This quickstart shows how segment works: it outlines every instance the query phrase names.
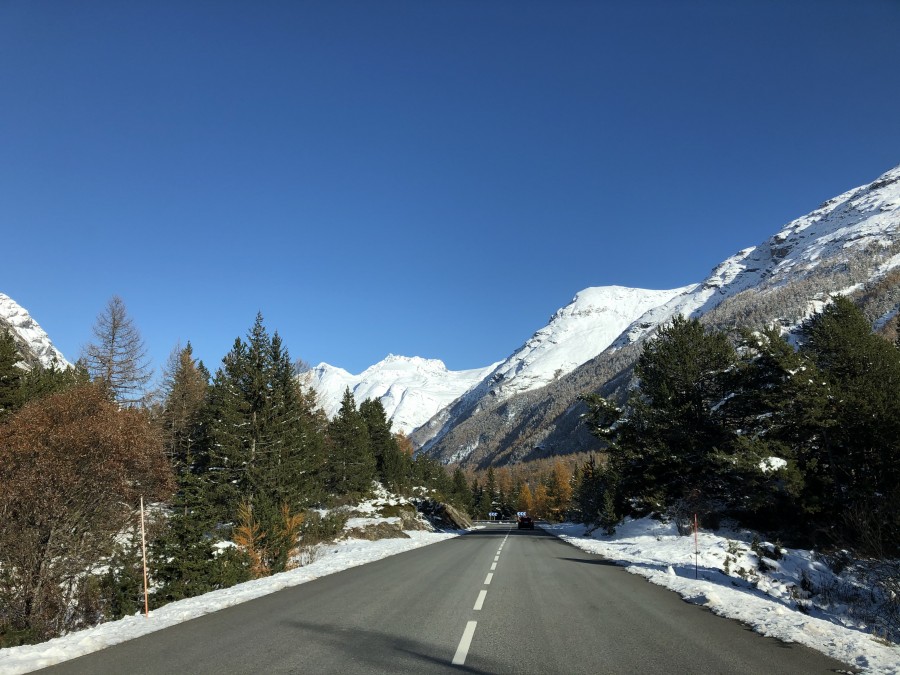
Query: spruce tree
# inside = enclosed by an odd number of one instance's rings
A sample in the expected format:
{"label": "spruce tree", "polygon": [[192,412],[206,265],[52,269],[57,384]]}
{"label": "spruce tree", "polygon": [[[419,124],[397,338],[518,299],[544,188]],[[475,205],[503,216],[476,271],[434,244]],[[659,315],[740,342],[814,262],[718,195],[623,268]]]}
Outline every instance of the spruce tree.
{"label": "spruce tree", "polygon": [[152,545],[157,588],[154,592],[154,603],[159,604],[201,594],[225,586],[228,582],[226,570],[230,561],[229,556],[220,556],[214,546],[217,515],[213,501],[209,471],[208,404],[209,374],[205,367],[193,357],[192,347],[189,342],[185,348],[176,348],[165,369],[162,389],[165,397],[158,418],[167,453],[175,471],[178,486],[164,530]]}
{"label": "spruce tree", "polygon": [[23,378],[23,372],[18,365],[20,359],[15,341],[8,330],[3,330],[0,334],[0,420],[19,408],[24,402],[23,388],[22,384]]}
{"label": "spruce tree", "polygon": [[266,512],[275,521],[279,516],[281,504],[286,502],[293,511],[311,502],[319,476],[321,441],[316,426],[316,414],[307,408],[308,400],[293,375],[290,358],[277,333],[270,338],[263,324],[262,316],[258,315],[245,341],[238,337],[214,378],[210,393],[211,418],[210,427],[210,455],[216,479],[217,500],[223,510],[223,519],[231,520],[243,498],[252,502],[261,519]]}
{"label": "spruce tree", "polygon": [[452,478],[452,485],[450,498],[454,505],[470,513],[472,509],[472,496],[468,482],[462,469],[458,465],[454,470]]}
{"label": "spruce tree", "polygon": [[408,470],[405,461],[406,457],[400,449],[396,437],[391,433],[390,424],[381,401],[377,399],[368,399],[359,405],[359,412],[365,422],[368,433],[371,451],[374,456],[376,477],[387,487],[396,491],[400,491],[404,485]]}
{"label": "spruce tree", "polygon": [[79,361],[72,367],[61,367],[55,360],[48,366],[37,364],[24,374],[22,378],[23,397],[26,402],[61,392],[86,384],[90,383],[90,376],[83,361]]}
{"label": "spruce tree", "polygon": [[375,476],[376,461],[372,451],[366,421],[357,408],[352,392],[346,388],[339,411],[328,427],[328,470],[331,488],[334,493],[342,495],[349,494],[359,495],[367,493]]}

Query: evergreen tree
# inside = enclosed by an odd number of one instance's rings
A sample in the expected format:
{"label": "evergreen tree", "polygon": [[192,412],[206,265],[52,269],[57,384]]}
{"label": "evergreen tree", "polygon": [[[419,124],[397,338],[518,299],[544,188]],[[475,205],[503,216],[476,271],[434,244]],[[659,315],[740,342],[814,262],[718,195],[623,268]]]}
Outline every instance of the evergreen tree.
{"label": "evergreen tree", "polygon": [[445,468],[439,461],[423,453],[419,453],[411,463],[411,474],[414,485],[421,486],[436,492],[439,498],[445,498],[452,491],[452,483],[450,477]]}
{"label": "evergreen tree", "polygon": [[158,419],[167,453],[176,473],[177,488],[163,532],[153,543],[151,550],[155,563],[155,580],[158,585],[153,595],[154,603],[158,604],[194,596],[224,587],[244,578],[231,555],[221,555],[214,546],[217,521],[215,507],[212,499],[209,468],[208,409],[209,374],[205,367],[193,357],[192,347],[189,342],[185,348],[175,348],[164,372],[162,391],[165,396]]}
{"label": "evergreen tree", "polygon": [[591,409],[588,419],[597,435],[611,442],[609,454],[624,493],[638,498],[648,510],[659,510],[681,502],[694,510],[702,505],[715,509],[728,495],[727,473],[733,463],[728,453],[734,450],[734,434],[722,420],[721,407],[729,395],[729,375],[737,360],[736,352],[724,334],[707,332],[697,320],[676,316],[672,323],[661,328],[656,339],[647,342],[635,367],[640,386],[630,399],[626,414],[596,396],[586,398]]}
{"label": "evergreen tree", "polygon": [[[816,458],[826,427],[830,425],[826,412],[827,393],[817,368],[808,358],[798,352],[773,328],[757,333],[744,332],[741,341],[741,360],[730,379],[731,396],[722,407],[722,415],[735,433],[735,446],[740,449],[732,454],[732,502],[740,517],[767,528],[780,526],[785,512],[797,513],[795,524],[802,529],[808,521],[805,517],[822,509],[821,499],[822,467]],[[768,459],[773,457],[787,462],[782,468],[772,468]]]}
{"label": "evergreen tree", "polygon": [[472,508],[472,498],[470,489],[468,482],[462,469],[458,465],[454,470],[452,478],[452,485],[450,499],[454,505],[461,508],[467,512],[471,512]]}
{"label": "evergreen tree", "polygon": [[477,518],[484,519],[488,519],[490,514],[493,510],[493,502],[490,491],[487,487],[486,487],[481,490],[475,509]]}
{"label": "evergreen tree", "polygon": [[357,408],[352,392],[346,388],[339,411],[328,427],[328,459],[330,486],[334,494],[364,494],[368,492],[375,477],[376,460],[371,448],[367,423]]}
{"label": "evergreen tree", "polygon": [[[896,543],[900,534],[900,516],[896,515],[900,500],[900,390],[900,354],[890,343],[873,333],[870,325],[861,311],[847,299],[839,297],[804,325],[805,342],[801,350],[819,369],[828,388],[827,417],[831,423],[823,430],[821,447],[815,460],[828,468],[832,483],[828,499],[835,517],[851,512],[864,513],[865,520],[884,521],[882,546],[892,551],[900,550]],[[850,530],[858,529],[858,524],[851,524]]]}
{"label": "evergreen tree", "polygon": [[497,483],[495,474],[492,465],[487,470],[485,486],[485,491],[488,495],[491,506],[495,503],[497,496]]}
{"label": "evergreen tree", "polygon": [[370,448],[375,460],[375,468],[376,478],[386,486],[398,492],[403,488],[408,471],[406,456],[400,449],[397,439],[391,432],[390,424],[381,401],[377,399],[369,399],[360,404],[359,411],[366,425],[368,433]]}
{"label": "evergreen tree", "polygon": [[221,519],[232,520],[242,499],[252,502],[259,518],[270,517],[273,523],[278,519],[281,504],[286,503],[293,511],[310,502],[317,491],[316,484],[321,461],[321,440],[315,427],[317,415],[306,407],[308,400],[293,376],[290,358],[277,333],[270,338],[263,324],[262,316],[258,315],[245,341],[238,338],[215,376],[210,392],[211,419],[210,426],[210,455],[216,481],[216,500],[221,508]]}
{"label": "evergreen tree", "polygon": [[15,341],[8,330],[3,330],[0,334],[0,419],[20,408],[24,401],[22,381],[23,372],[18,365],[20,359]]}
{"label": "evergreen tree", "polygon": [[54,394],[90,383],[90,376],[83,361],[78,361],[74,367],[61,367],[55,361],[48,366],[36,364],[30,370],[23,374],[22,381],[23,397],[26,402]]}

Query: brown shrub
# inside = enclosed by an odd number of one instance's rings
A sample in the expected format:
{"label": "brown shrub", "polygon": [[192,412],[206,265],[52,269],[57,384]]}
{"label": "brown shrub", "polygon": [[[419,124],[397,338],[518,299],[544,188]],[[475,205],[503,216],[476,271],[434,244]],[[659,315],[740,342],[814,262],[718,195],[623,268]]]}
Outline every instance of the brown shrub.
{"label": "brown shrub", "polygon": [[132,520],[141,494],[148,502],[170,496],[174,482],[158,434],[143,409],[123,409],[108,400],[95,385],[85,385],[29,403],[0,427],[0,608],[0,632],[26,634],[30,640],[42,640],[85,625],[89,608],[80,606],[91,572],[111,553],[115,538]]}

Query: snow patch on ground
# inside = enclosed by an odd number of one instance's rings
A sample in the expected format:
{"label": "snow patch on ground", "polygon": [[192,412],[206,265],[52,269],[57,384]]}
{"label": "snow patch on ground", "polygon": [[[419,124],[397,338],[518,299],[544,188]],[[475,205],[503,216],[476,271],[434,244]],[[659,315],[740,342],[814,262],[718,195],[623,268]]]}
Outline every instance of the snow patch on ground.
{"label": "snow patch on ground", "polygon": [[[803,601],[802,580],[804,576],[818,578],[831,572],[811,551],[783,548],[780,560],[764,559],[770,571],[760,574],[757,554],[751,551],[747,532],[713,533],[702,530],[698,535],[699,553],[695,555],[694,536],[679,536],[676,525],[647,518],[627,521],[618,527],[615,535],[586,534],[584,525],[568,524],[543,526],[547,530],[584,551],[599,554],[654,583],[676,591],[687,601],[707,607],[717,614],[741,621],[760,633],[783,641],[803,644],[869,673],[900,675],[900,645],[889,646],[873,637],[870,627],[848,615],[846,607],[836,605],[822,609]],[[774,545],[762,541],[762,548],[775,549]]]}

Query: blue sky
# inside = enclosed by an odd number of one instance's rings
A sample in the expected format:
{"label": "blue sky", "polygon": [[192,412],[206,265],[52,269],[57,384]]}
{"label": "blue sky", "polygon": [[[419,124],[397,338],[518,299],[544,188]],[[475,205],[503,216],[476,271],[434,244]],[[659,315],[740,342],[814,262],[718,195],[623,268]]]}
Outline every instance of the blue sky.
{"label": "blue sky", "polygon": [[67,357],[74,361],[110,295],[122,296],[158,367],[177,343],[189,341],[212,370],[261,310],[270,329],[280,332],[292,356],[360,371],[390,353],[440,358],[452,369],[480,367],[506,357],[584,287],[611,284],[668,289],[700,280],[720,260],[773,234],[786,222],[900,163],[900,3],[892,0],[694,1],[417,0],[341,2],[83,1],[3,0],[0,4],[0,289],[29,310]]}

